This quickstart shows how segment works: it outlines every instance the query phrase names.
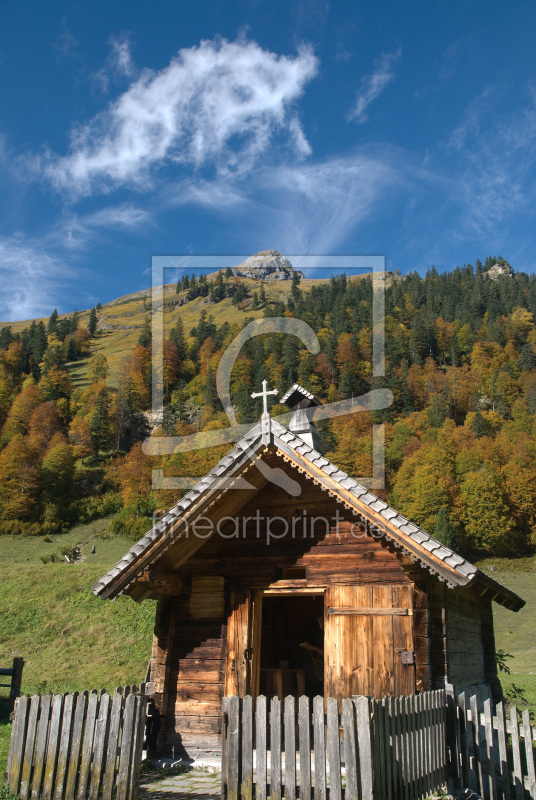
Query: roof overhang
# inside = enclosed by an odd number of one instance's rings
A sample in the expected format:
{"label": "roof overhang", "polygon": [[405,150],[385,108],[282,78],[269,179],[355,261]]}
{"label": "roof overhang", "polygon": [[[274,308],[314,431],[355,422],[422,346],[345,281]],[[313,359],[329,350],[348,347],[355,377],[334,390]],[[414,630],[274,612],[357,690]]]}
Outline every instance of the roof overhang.
{"label": "roof overhang", "polygon": [[181,560],[183,564],[203,543],[201,539],[187,541],[190,521],[210,511],[228,515],[231,508],[239,509],[249,497],[229,490],[236,488],[258,490],[270,480],[269,470],[260,457],[269,449],[351,511],[363,524],[368,533],[379,538],[383,537],[425,569],[451,588],[468,586],[476,590],[478,594],[516,611],[525,606],[525,601],[481,571],[475,566],[408,520],[278,422],[272,419],[270,423],[270,444],[263,444],[261,426],[257,425],[187,494],[110,570],[91,589],[100,598],[114,598],[127,591],[143,572],[155,564],[170,548],[181,540]]}

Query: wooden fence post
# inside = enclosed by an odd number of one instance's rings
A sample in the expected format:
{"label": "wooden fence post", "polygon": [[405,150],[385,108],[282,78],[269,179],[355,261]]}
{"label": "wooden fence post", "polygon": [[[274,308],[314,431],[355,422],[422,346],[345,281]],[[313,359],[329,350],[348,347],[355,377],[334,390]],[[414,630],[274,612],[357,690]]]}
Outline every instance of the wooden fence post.
{"label": "wooden fence post", "polygon": [[521,757],[520,742],[517,711],[517,707],[513,706],[510,711],[512,731],[511,730],[512,740],[513,762],[514,768],[513,773],[516,796],[516,800],[523,800],[524,796],[523,775],[522,776]]}
{"label": "wooden fence post", "polygon": [[324,698],[316,695],[313,699],[313,725],[314,747],[315,780],[314,789],[314,800],[327,800],[326,783],[326,763],[325,740],[324,713]]}
{"label": "wooden fence post", "polygon": [[38,800],[41,796],[41,786],[45,762],[49,719],[52,699],[50,695],[45,695],[40,698],[40,713],[37,734],[34,771],[32,782],[31,796],[32,800]]}
{"label": "wooden fence post", "polygon": [[497,704],[496,711],[498,734],[499,755],[500,763],[500,772],[502,779],[502,788],[504,800],[510,800],[510,781],[508,763],[507,738],[507,729],[504,705],[502,701]]}
{"label": "wooden fence post", "polygon": [[72,744],[65,790],[65,800],[74,800],[75,796],[77,779],[79,770],[83,727],[89,693],[85,692],[77,697],[72,734]]}
{"label": "wooden fence post", "polygon": [[[116,770],[116,762],[119,743],[119,735],[121,720],[121,715],[123,696],[122,698],[121,687],[118,687],[114,694],[112,705],[106,756],[106,763],[104,767],[104,774],[102,788],[102,796],[103,800],[111,800],[115,774]],[[65,799],[70,800],[70,798]]]}
{"label": "wooden fence post", "polygon": [[267,702],[266,697],[261,695],[257,697],[256,714],[256,800],[266,800],[267,792]]}
{"label": "wooden fence post", "polygon": [[135,733],[132,743],[128,800],[134,800],[137,798],[138,788],[139,772],[143,750],[143,742],[144,738],[146,714],[148,698],[144,695],[138,694],[136,700]]}
{"label": "wooden fence post", "polygon": [[346,772],[346,781],[345,800],[359,800],[357,772],[358,764],[358,756],[356,738],[356,727],[354,705],[353,701],[348,698],[342,699],[342,722],[343,730],[344,760]]}
{"label": "wooden fence post", "polygon": [[296,719],[295,698],[292,696],[286,696],[284,703],[284,741],[285,763],[285,800],[296,800]]}
{"label": "wooden fence post", "polygon": [[228,722],[228,715],[229,697],[222,697],[222,732],[221,736],[222,738],[222,761],[221,784],[221,800],[226,800],[227,788],[227,744]]}
{"label": "wooden fence post", "polygon": [[242,700],[242,773],[241,792],[242,800],[253,800],[253,753],[254,747],[253,724],[253,702],[252,697],[248,695]]}
{"label": "wooden fence post", "polygon": [[28,800],[30,793],[30,782],[32,765],[37,729],[37,725],[40,703],[40,697],[36,695],[31,697],[25,748],[24,752],[19,797],[23,800]]}
{"label": "wooden fence post", "polygon": [[281,800],[282,794],[282,773],[281,732],[281,702],[279,697],[272,697],[271,701],[270,716],[270,794],[271,800]]}
{"label": "wooden fence post", "polygon": [[534,752],[532,744],[532,732],[530,722],[529,710],[525,709],[522,714],[522,718],[524,738],[528,777],[529,781],[529,791],[532,798],[536,798],[536,774],[534,756]]}
{"label": "wooden fence post", "polygon": [[59,750],[54,792],[54,800],[63,800],[64,794],[64,787],[68,764],[69,754],[69,750],[71,739],[73,708],[79,693],[73,695],[67,695],[64,700],[61,730],[61,736],[59,744]]}
{"label": "wooden fence post", "polygon": [[330,800],[342,800],[341,773],[339,724],[338,702],[337,699],[330,696],[327,700],[327,753],[329,769],[329,794]]}
{"label": "wooden fence post", "polygon": [[310,734],[311,729],[310,714],[310,703],[309,698],[302,695],[299,699],[299,742],[300,764],[300,800],[311,800],[311,757]]}
{"label": "wooden fence post", "polygon": [[28,709],[28,697],[20,697],[17,704],[15,721],[10,742],[10,746],[8,760],[8,770],[9,780],[8,785],[10,794],[17,795],[19,790],[19,782],[22,766]]}
{"label": "wooden fence post", "polygon": [[59,694],[55,694],[52,699],[52,709],[49,726],[47,746],[47,752],[42,793],[43,800],[51,800],[53,794],[53,790],[60,734],[63,708],[64,697]]}
{"label": "wooden fence post", "polygon": [[357,730],[359,761],[359,773],[361,793],[362,800],[374,800],[373,795],[373,787],[374,769],[372,747],[371,722],[371,704],[368,697],[360,696],[354,699],[354,703],[356,708],[357,722]]}
{"label": "wooden fence post", "polygon": [[227,800],[238,800],[241,781],[241,774],[240,763],[241,759],[240,744],[240,698],[236,695],[228,698],[228,721],[226,746],[227,768]]}
{"label": "wooden fence post", "polygon": [[455,699],[455,687],[450,687],[446,692],[446,739],[447,761],[447,790],[451,795],[454,791],[462,788],[461,784],[460,765],[460,742],[457,706]]}

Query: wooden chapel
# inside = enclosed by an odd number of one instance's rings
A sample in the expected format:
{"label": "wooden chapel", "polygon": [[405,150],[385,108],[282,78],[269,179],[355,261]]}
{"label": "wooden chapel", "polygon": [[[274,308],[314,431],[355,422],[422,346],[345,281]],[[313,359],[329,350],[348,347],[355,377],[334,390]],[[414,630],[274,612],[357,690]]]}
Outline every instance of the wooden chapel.
{"label": "wooden chapel", "polygon": [[501,692],[496,672],[492,601],[517,612],[525,602],[395,511],[322,455],[320,437],[312,419],[319,400],[296,384],[282,398],[293,412],[288,429],[265,412],[260,422],[92,588],[103,599],[126,594],[138,602],[150,597],[158,599],[150,673],[159,718],[158,751],[194,759],[220,753],[221,697],[230,695],[321,694],[327,697],[406,695],[435,688],[487,685],[496,696]]}

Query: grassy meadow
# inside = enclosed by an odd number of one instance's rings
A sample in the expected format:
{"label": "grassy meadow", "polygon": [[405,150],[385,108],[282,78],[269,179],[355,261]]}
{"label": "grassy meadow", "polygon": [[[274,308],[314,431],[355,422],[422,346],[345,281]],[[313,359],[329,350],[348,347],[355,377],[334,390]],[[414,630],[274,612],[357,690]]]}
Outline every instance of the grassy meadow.
{"label": "grassy meadow", "polygon": [[[107,539],[108,520],[100,520],[83,526],[79,526],[49,542],[34,538],[0,537],[0,566],[2,573],[0,588],[0,666],[9,667],[14,656],[22,656],[25,661],[22,686],[24,694],[71,691],[105,687],[108,691],[126,683],[139,683],[144,677],[151,652],[155,602],[150,600],[138,605],[124,596],[113,602],[103,601],[94,597],[90,588],[132,545],[131,541],[116,537]],[[59,553],[60,545],[84,543],[81,563],[43,563],[40,558]],[[5,769],[10,731],[4,702],[0,704],[0,775]],[[93,543],[97,553],[90,553]]]}
{"label": "grassy meadow", "polygon": [[[499,673],[506,696],[514,697],[520,689],[527,701],[535,718],[536,714],[536,557],[515,559],[501,559],[491,558],[478,563],[479,568],[526,600],[526,607],[515,613],[493,602],[496,648],[509,654],[513,657],[506,660],[512,674]],[[523,705],[523,696],[516,700],[517,705]],[[489,566],[494,566],[496,571],[490,571]]]}

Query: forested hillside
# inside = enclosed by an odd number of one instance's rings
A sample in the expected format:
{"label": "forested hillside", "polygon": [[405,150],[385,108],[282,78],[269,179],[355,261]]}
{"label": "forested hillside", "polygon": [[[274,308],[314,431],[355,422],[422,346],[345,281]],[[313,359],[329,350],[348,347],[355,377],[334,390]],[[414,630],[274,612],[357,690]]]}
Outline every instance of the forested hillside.
{"label": "forested hillside", "polygon": [[[434,268],[426,275],[390,276],[386,281],[386,378],[371,378],[371,328],[372,284],[370,278],[350,279],[343,275],[322,281],[294,278],[276,285],[234,276],[229,269],[210,276],[187,277],[165,291],[164,396],[164,434],[184,435],[228,426],[216,392],[215,373],[223,351],[250,320],[268,315],[301,318],[316,331],[322,351],[313,356],[296,337],[275,334],[247,341],[232,371],[231,391],[239,422],[255,422],[261,411],[250,395],[265,378],[282,393],[296,380],[327,402],[358,395],[383,385],[394,392],[394,404],[384,411],[351,415],[322,424],[326,455],[355,477],[372,475],[372,423],[385,422],[388,496],[397,509],[468,556],[528,554],[536,549],[536,277],[513,272],[503,259],[490,258],[440,275]],[[166,475],[203,475],[227,446],[150,459],[141,449],[151,397],[151,328],[147,293],[68,317],[3,328],[0,332],[0,530],[6,534],[53,535],[72,523],[115,512],[113,530],[136,537],[151,525],[151,512],[176,500],[173,492],[152,492],[151,467],[163,467]]]}

